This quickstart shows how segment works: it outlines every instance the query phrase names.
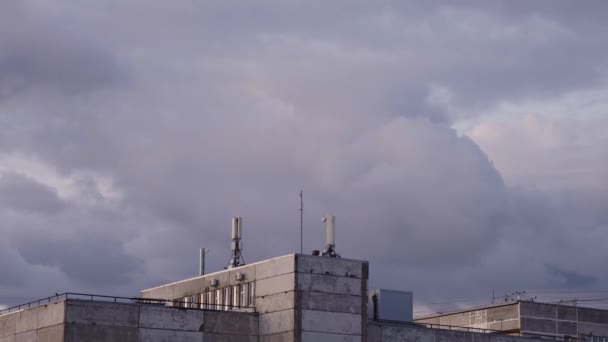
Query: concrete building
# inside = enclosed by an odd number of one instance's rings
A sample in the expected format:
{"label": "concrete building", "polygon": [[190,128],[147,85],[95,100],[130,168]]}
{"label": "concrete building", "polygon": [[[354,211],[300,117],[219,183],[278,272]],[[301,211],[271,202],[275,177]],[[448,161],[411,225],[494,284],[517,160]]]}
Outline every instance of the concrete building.
{"label": "concrete building", "polygon": [[598,337],[602,341],[608,341],[608,311],[590,308],[533,302],[529,301],[518,301],[509,303],[481,307],[417,319],[415,322],[425,324],[429,326],[453,326],[501,331],[507,334],[528,335],[552,337],[562,337],[566,336],[579,337]]}
{"label": "concrete building", "polygon": [[[563,340],[565,336],[579,336],[587,340],[604,342],[608,340],[597,336],[608,336],[608,311],[524,302],[492,306],[426,318],[411,322],[411,294],[394,291],[369,291],[367,287],[369,268],[368,262],[334,257],[292,254],[143,290],[139,298],[59,296],[54,299],[0,312],[0,342],[118,341],[137,342],[183,341],[230,342],[391,342],[406,341],[429,342],[451,341],[474,342],[509,342],[540,341],[549,338]],[[377,312],[395,307],[399,310],[390,313]],[[369,305],[380,305],[368,310]]]}

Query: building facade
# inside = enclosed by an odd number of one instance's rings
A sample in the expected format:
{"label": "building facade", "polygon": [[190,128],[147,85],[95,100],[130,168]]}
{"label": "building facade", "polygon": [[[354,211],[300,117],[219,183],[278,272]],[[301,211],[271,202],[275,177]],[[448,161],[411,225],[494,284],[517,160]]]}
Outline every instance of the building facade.
{"label": "building facade", "polygon": [[[120,302],[117,297],[63,297],[41,303],[0,311],[0,342],[73,342],[86,341],[163,342],[167,341],[198,342],[427,342],[453,341],[462,342],[514,342],[556,340],[578,340],[598,342],[608,342],[608,311],[528,302],[508,303],[429,317],[411,321],[411,312],[402,309],[401,304],[411,307],[411,294],[403,291],[367,290],[369,266],[366,261],[296,254],[284,256],[143,290],[139,298],[121,298],[127,302]],[[397,315],[388,315],[378,310],[388,309]],[[369,305],[379,305],[369,310]]]}

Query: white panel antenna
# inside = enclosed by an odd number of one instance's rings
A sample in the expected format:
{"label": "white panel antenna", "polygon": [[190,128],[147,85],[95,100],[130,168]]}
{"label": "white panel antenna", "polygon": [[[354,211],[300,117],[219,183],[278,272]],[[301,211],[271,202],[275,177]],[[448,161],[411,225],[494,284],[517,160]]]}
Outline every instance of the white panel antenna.
{"label": "white panel antenna", "polygon": [[326,223],[327,234],[326,237],[326,246],[321,255],[323,256],[336,257],[340,257],[335,250],[335,215],[327,215],[322,218],[322,222]]}
{"label": "white panel antenna", "polygon": [[231,259],[227,267],[228,269],[237,267],[245,265],[244,259],[242,255],[242,251],[243,247],[242,240],[243,221],[242,217],[235,217],[232,219],[231,240]]}

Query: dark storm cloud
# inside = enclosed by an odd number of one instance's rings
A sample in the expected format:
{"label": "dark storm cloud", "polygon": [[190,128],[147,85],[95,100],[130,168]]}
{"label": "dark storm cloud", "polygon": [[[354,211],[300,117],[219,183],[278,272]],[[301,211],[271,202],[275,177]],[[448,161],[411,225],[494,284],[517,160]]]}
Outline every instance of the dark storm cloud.
{"label": "dark storm cloud", "polygon": [[592,276],[583,274],[573,271],[566,271],[555,265],[547,264],[546,267],[547,271],[553,275],[557,276],[562,279],[563,282],[566,287],[573,288],[591,286],[595,284],[598,280],[597,276]]}
{"label": "dark storm cloud", "polygon": [[88,233],[84,228],[81,235],[73,238],[54,238],[52,230],[47,231],[50,237],[45,240],[33,239],[29,236],[17,237],[12,239],[12,245],[18,249],[23,257],[29,264],[56,267],[66,274],[69,278],[77,282],[81,282],[88,286],[102,287],[110,285],[123,284],[129,281],[129,274],[137,271],[138,263],[133,259],[126,255],[119,236],[112,238],[100,235],[104,232]]}
{"label": "dark storm cloud", "polygon": [[24,2],[10,0],[3,2],[0,27],[0,100],[6,99],[35,87],[42,87],[52,91],[66,91],[77,94],[104,86],[125,82],[127,78],[126,70],[122,70],[118,62],[109,52],[65,21],[58,18],[41,17],[28,10]]}
{"label": "dark storm cloud", "polygon": [[0,207],[23,211],[28,214],[41,214],[52,215],[61,211],[64,207],[64,203],[57,195],[55,190],[39,183],[32,179],[15,173],[0,173]]}
{"label": "dark storm cloud", "polygon": [[[2,236],[12,260],[27,272],[0,287],[3,291],[42,272],[53,281],[51,287],[74,286],[90,291],[123,293],[196,274],[196,249],[210,247],[209,269],[224,267],[228,257],[230,216],[245,216],[246,258],[247,262],[292,252],[299,246],[298,191],[305,188],[305,250],[323,247],[323,227],[318,217],[331,211],[337,215],[339,253],[372,261],[372,284],[413,289],[423,298],[487,290],[493,286],[553,287],[556,276],[545,265],[597,279],[594,285],[608,284],[604,275],[593,273],[607,256],[603,250],[602,223],[587,206],[555,194],[513,188],[477,143],[450,127],[462,117],[476,118],[506,101],[559,99],[564,93],[603,84],[608,50],[597,37],[607,32],[603,15],[589,9],[569,9],[565,2],[518,5],[511,2],[381,2],[267,2],[237,6],[226,3],[170,3],[163,1],[64,3],[53,6],[34,2],[1,2],[0,13],[6,13],[0,40],[0,153],[40,162],[68,184],[70,196],[57,196],[53,177],[36,176],[36,168],[17,170],[30,176],[0,183]],[[591,251],[570,258],[556,251],[567,246]],[[37,286],[21,290],[45,295],[46,287]],[[49,211],[55,199],[61,206]]]}

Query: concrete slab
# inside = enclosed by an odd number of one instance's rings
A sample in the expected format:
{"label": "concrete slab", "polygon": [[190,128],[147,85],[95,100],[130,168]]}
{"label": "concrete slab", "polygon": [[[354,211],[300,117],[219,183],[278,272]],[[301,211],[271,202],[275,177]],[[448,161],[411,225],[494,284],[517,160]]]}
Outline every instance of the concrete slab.
{"label": "concrete slab", "polygon": [[105,303],[90,301],[80,301],[70,300],[66,302],[66,323],[78,323],[117,326],[138,327],[139,321],[139,306],[135,305],[120,303]]}
{"label": "concrete slab", "polygon": [[464,332],[445,330],[439,331],[441,332],[436,332],[435,337],[435,342],[472,342],[473,338],[473,334]]}
{"label": "concrete slab", "polygon": [[259,329],[259,316],[255,313],[224,312],[220,311],[206,311],[205,316],[204,327],[203,331],[206,333],[221,334],[231,334],[244,336],[249,335],[258,335]]}
{"label": "concrete slab", "polygon": [[213,278],[217,278],[219,282],[218,288],[227,286],[229,278],[226,271],[218,276],[213,276],[203,277],[191,280],[180,282],[170,286],[174,287],[173,288],[173,299],[180,299],[184,297],[202,293],[207,291],[216,289],[216,287],[210,287],[209,283]]}
{"label": "concrete slab", "polygon": [[302,331],[308,331],[340,334],[357,335],[361,335],[362,331],[361,322],[361,318],[359,314],[354,314],[333,312],[309,310],[302,310]]}
{"label": "concrete slab", "polygon": [[382,342],[382,331],[380,326],[378,325],[372,324],[368,324],[367,329],[367,342]]}
{"label": "concrete slab", "polygon": [[529,333],[552,334],[557,334],[556,327],[556,320],[525,317],[521,317],[521,329],[522,333]]}
{"label": "concrete slab", "polygon": [[264,314],[259,315],[259,331],[260,335],[267,335],[290,331],[294,330],[294,310],[286,310]]}
{"label": "concrete slab", "polygon": [[257,297],[256,308],[257,312],[261,314],[278,311],[282,311],[288,309],[293,309],[295,306],[295,294],[294,290],[289,292],[283,292],[271,295],[267,295],[262,297]]}
{"label": "concrete slab", "polygon": [[37,342],[37,331],[33,330],[32,331],[28,331],[21,333],[16,334],[15,337],[15,342]]}
{"label": "concrete slab", "polygon": [[608,326],[596,324],[579,322],[578,325],[578,330],[579,334],[585,335],[604,336],[608,336]]}
{"label": "concrete slab", "polygon": [[37,342],[64,342],[64,338],[65,324],[57,324],[59,325],[49,326],[42,328],[37,331]]}
{"label": "concrete slab", "polygon": [[435,334],[438,333],[438,330],[430,329],[420,329],[403,326],[382,326],[381,331],[382,342],[399,342],[404,341],[431,342],[435,342]]}
{"label": "concrete slab", "polygon": [[560,320],[564,320],[575,321],[577,320],[577,307],[558,306],[557,310],[558,316],[557,318]]}
{"label": "concrete slab", "polygon": [[256,282],[256,297],[262,297],[279,293],[284,293],[295,290],[295,273],[290,273],[263,279]]}
{"label": "concrete slab", "polygon": [[66,324],[65,329],[65,342],[118,342],[116,341],[125,342],[138,342],[138,328],[129,326],[111,326],[87,324],[72,323],[74,324]]}
{"label": "concrete slab", "polygon": [[491,330],[506,331],[519,330],[520,328],[520,320],[516,318],[507,320],[488,323],[486,328]]}
{"label": "concrete slab", "polygon": [[362,336],[336,334],[326,333],[312,332],[302,331],[302,342],[362,342]]}
{"label": "concrete slab", "polygon": [[292,342],[296,341],[295,336],[295,332],[293,331],[288,331],[290,332],[276,333],[277,334],[263,335],[259,336],[259,342]]}
{"label": "concrete slab", "polygon": [[165,329],[191,331],[202,331],[201,328],[204,322],[204,316],[205,312],[201,310],[178,309],[174,308],[149,306],[140,306],[139,313],[139,328]]}
{"label": "concrete slab", "polygon": [[320,292],[361,296],[362,296],[362,279],[339,277],[322,275],[299,273],[297,279],[298,280],[297,289],[304,291]]}
{"label": "concrete slab", "polygon": [[38,325],[38,314],[39,308],[34,308],[28,309],[19,312],[16,324],[16,334],[37,329]]}
{"label": "concrete slab", "polygon": [[166,286],[159,287],[148,290],[141,291],[141,294],[142,298],[147,298],[162,299],[171,300],[175,298],[173,294],[174,286],[170,285],[166,285]]}
{"label": "concrete slab", "polygon": [[37,327],[42,328],[55,325],[64,323],[65,315],[65,300],[60,302],[52,303],[39,307],[37,311]]}
{"label": "concrete slab", "polygon": [[228,334],[222,334],[204,333],[204,342],[258,342],[258,337],[256,336],[230,335]]}
{"label": "concrete slab", "polygon": [[521,317],[525,316],[537,318],[542,318],[557,319],[557,306],[555,305],[539,303],[531,302],[520,302]]}
{"label": "concrete slab", "polygon": [[600,310],[587,308],[578,308],[578,321],[581,322],[608,325],[608,311],[604,310]]}
{"label": "concrete slab", "polygon": [[330,275],[353,278],[363,278],[363,265],[366,263],[362,261],[352,261],[341,259],[320,257],[304,255],[297,255],[297,272],[304,273],[326,275]]}
{"label": "concrete slab", "polygon": [[14,342],[15,340],[15,335],[10,335],[12,336],[0,337],[0,342]]}
{"label": "concrete slab", "polygon": [[484,310],[476,310],[478,311],[460,313],[451,315],[442,316],[440,319],[440,324],[444,325],[457,326],[461,326],[465,327],[476,323],[472,322],[471,316],[476,314],[484,318],[478,322],[481,323],[487,323],[486,317],[484,314]]}
{"label": "concrete slab", "polygon": [[259,280],[267,278],[274,277],[285,274],[295,272],[295,254],[285,256],[272,259],[262,262],[255,264],[256,270],[256,279]]}
{"label": "concrete slab", "polygon": [[515,319],[519,318],[519,307],[516,303],[512,305],[500,306],[492,308],[485,309],[486,313],[487,321],[488,322],[502,321],[510,319]]}
{"label": "concrete slab", "polygon": [[138,334],[138,342],[203,342],[203,332],[182,331],[170,330],[154,329],[150,329],[140,328]]}
{"label": "concrete slab", "polygon": [[360,296],[340,295],[316,292],[302,291],[302,308],[307,309],[324,311],[341,312],[356,314],[360,314],[362,311],[362,302]]}
{"label": "concrete slab", "polygon": [[578,327],[576,322],[566,321],[559,321],[558,320],[557,325],[558,334],[562,335],[573,336],[577,336],[578,332]]}
{"label": "concrete slab", "polygon": [[15,312],[16,313],[12,313],[0,316],[0,337],[5,337],[13,335],[16,333],[16,324],[19,313]]}

